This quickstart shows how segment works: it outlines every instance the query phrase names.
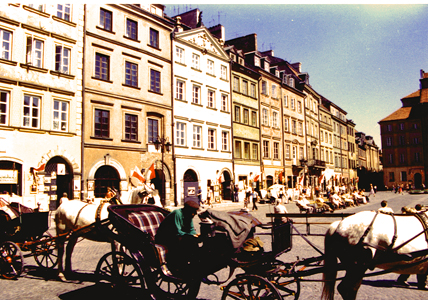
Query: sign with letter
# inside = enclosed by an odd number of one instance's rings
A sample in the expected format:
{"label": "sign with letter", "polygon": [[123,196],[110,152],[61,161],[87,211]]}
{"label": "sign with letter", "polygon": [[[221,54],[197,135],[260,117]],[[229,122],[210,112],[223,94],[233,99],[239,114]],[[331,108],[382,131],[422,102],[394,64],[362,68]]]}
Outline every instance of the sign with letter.
{"label": "sign with letter", "polygon": [[18,171],[16,170],[0,170],[0,184],[17,184],[18,182]]}

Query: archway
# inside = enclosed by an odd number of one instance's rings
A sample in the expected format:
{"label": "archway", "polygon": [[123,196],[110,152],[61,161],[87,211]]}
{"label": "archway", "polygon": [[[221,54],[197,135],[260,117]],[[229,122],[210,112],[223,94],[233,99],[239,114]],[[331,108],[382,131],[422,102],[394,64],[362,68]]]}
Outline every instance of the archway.
{"label": "archway", "polygon": [[195,171],[191,169],[187,169],[183,176],[184,197],[184,202],[185,202],[189,200],[193,200],[198,201],[197,193],[199,184],[198,179],[198,177]]}
{"label": "archway", "polygon": [[233,200],[233,198],[231,186],[231,182],[232,182],[230,173],[226,170],[222,173],[224,181],[221,183],[222,189],[221,193],[223,201],[224,200]]}
{"label": "archway", "polygon": [[49,210],[55,210],[59,205],[59,199],[62,197],[63,193],[67,193],[69,199],[73,199],[73,169],[65,159],[59,156],[53,156],[47,163],[44,170],[45,174],[44,181],[45,193],[49,195],[50,202],[49,203]]}
{"label": "archway", "polygon": [[268,188],[273,185],[273,177],[272,175],[268,175],[266,178],[266,188]]}
{"label": "archway", "polygon": [[119,174],[116,169],[108,165],[104,165],[97,169],[95,173],[94,180],[95,178],[94,196],[97,198],[102,198],[106,195],[108,187],[115,188],[118,192],[120,189],[120,178]]}
{"label": "archway", "polygon": [[419,173],[415,173],[414,176],[414,182],[415,188],[419,189],[420,188],[422,187],[422,175]]}

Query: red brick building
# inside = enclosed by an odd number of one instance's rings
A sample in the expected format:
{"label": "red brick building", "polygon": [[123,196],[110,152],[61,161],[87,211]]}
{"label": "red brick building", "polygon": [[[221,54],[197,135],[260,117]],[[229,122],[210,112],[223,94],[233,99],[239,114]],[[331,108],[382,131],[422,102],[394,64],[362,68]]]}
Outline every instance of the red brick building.
{"label": "red brick building", "polygon": [[401,99],[402,107],[380,121],[381,135],[383,154],[384,178],[384,184],[390,188],[393,185],[401,184],[413,186],[416,188],[421,188],[423,183],[427,187],[428,179],[428,78],[428,74],[421,69],[420,89],[409,95]]}

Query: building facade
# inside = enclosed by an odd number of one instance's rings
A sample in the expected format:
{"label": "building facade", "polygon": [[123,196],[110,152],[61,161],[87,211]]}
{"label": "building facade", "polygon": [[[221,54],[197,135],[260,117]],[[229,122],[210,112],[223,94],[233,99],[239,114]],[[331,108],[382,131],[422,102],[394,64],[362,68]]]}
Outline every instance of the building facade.
{"label": "building facade", "polygon": [[70,199],[80,199],[82,172],[81,168],[82,98],[83,24],[84,16],[83,5],[75,4],[47,4],[39,5],[3,4],[0,15],[0,34],[2,47],[1,51],[0,68],[0,194],[14,196],[9,200],[20,202],[32,208],[39,206],[41,210],[56,209],[59,200],[63,193],[67,193]]}
{"label": "building facade", "polygon": [[84,79],[84,124],[83,143],[85,160],[83,167],[85,197],[104,197],[108,187],[115,187],[125,198],[132,187],[142,184],[131,177],[131,173],[136,167],[145,176],[146,182],[154,185],[159,192],[163,204],[168,205],[174,201],[174,166],[171,153],[156,150],[154,142],[159,138],[172,141],[172,105],[171,82],[172,71],[171,56],[171,40],[170,35],[175,25],[163,15],[164,5],[130,5],[86,4],[85,9],[86,17]]}
{"label": "building facade", "polygon": [[401,99],[402,107],[397,110],[379,122],[381,129],[381,137],[383,153],[384,181],[385,185],[390,188],[394,185],[408,185],[417,188],[421,188],[428,185],[427,173],[428,171],[427,165],[428,143],[427,139],[428,125],[427,117],[428,109],[428,74],[421,69],[420,87],[417,91]]}
{"label": "building facade", "polygon": [[173,45],[173,68],[174,112],[173,120],[175,128],[174,150],[177,184],[177,203],[183,203],[194,196],[200,185],[202,192],[202,199],[206,199],[207,193],[211,190],[216,201],[231,200],[233,196],[231,186],[234,182],[234,176],[232,160],[232,135],[230,77],[230,63],[228,54],[224,51],[221,39],[213,35],[202,23],[200,10],[196,9],[173,18],[177,23],[177,29],[174,34]]}

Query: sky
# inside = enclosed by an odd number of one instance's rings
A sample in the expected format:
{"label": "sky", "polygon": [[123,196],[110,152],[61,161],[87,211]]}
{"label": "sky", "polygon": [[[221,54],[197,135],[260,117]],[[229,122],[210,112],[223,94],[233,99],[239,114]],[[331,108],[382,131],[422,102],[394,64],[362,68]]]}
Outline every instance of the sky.
{"label": "sky", "polygon": [[250,34],[257,33],[259,51],[274,50],[274,55],[292,63],[301,62],[303,72],[309,73],[309,83],[319,93],[347,112],[347,118],[356,122],[356,129],[374,137],[376,144],[381,148],[379,121],[401,107],[400,99],[419,89],[420,69],[428,71],[428,4],[379,4],[375,5],[315,4],[280,4],[221,4],[213,5],[163,3],[166,7],[165,13],[170,17],[198,7],[203,13],[202,20],[207,28],[221,23],[225,28],[226,40]]}

